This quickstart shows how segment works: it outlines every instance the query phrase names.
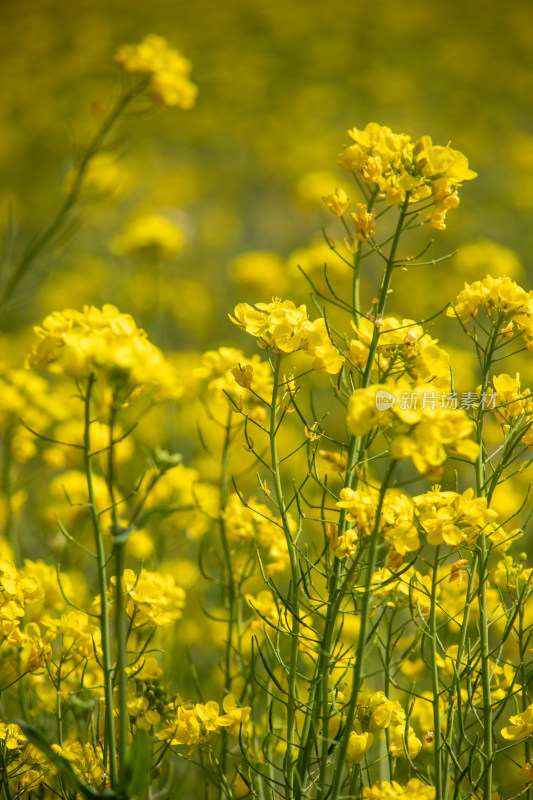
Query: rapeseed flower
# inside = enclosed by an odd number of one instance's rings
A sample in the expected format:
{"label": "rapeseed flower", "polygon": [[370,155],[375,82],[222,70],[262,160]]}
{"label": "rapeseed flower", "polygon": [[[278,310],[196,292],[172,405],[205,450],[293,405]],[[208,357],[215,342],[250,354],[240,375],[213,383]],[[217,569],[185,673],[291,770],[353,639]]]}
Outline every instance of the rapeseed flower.
{"label": "rapeseed flower", "polygon": [[257,338],[259,346],[265,349],[272,349],[274,353],[287,354],[302,350],[314,359],[313,367],[317,373],[338,374],[344,363],[344,357],[340,354],[331,341],[324,318],[310,321],[305,305],[296,306],[292,301],[283,301],[274,298],[272,303],[258,303],[254,306],[244,303],[236,305],[233,318],[230,314],[230,319],[239,327]]}
{"label": "rapeseed flower", "polygon": [[35,331],[39,340],[26,360],[27,367],[37,369],[49,369],[79,380],[87,379],[92,375],[105,381],[110,390],[120,394],[121,403],[130,402],[143,387],[151,387],[153,399],[160,400],[179,397],[182,393],[182,384],[176,372],[165,359],[161,351],[149,342],[146,332],[138,327],[131,315],[121,313],[114,305],[106,304],[100,309],[93,306],[84,306],[82,311],[70,309],[50,314]]}
{"label": "rapeseed flower", "polygon": [[[459,204],[457,189],[463,181],[475,178],[477,174],[469,168],[466,156],[448,146],[433,145],[430,136],[424,136],[414,142],[409,135],[393,133],[390,128],[369,122],[363,130],[355,128],[348,132],[355,144],[346,147],[339,157],[339,164],[344,170],[354,173],[370,186],[374,186],[389,205],[402,204],[408,196],[411,203],[431,199],[433,207],[425,219],[428,224],[437,229],[444,229],[446,212]],[[360,230],[359,236],[366,238],[366,231]]]}
{"label": "rapeseed flower", "polygon": [[116,53],[114,61],[127,72],[147,77],[149,90],[155,101],[167,106],[175,106],[184,109],[190,109],[194,106],[197,94],[197,88],[189,79],[191,64],[180,52],[172,48],[163,37],[151,34],[138,44],[130,44],[121,46]]}
{"label": "rapeseed flower", "polygon": [[509,725],[505,726],[501,731],[501,735],[506,739],[511,740],[516,740],[526,738],[533,735],[533,704],[531,704],[520,714],[514,715],[509,718]]}

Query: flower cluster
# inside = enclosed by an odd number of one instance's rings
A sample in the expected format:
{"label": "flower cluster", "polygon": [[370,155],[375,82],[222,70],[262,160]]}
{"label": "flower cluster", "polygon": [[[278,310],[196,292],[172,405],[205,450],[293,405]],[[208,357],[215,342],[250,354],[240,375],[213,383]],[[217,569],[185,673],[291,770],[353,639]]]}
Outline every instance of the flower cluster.
{"label": "flower cluster", "polygon": [[181,252],[185,243],[182,231],[168,218],[158,215],[152,215],[139,218],[128,225],[121,235],[112,241],[111,246],[113,251],[120,255],[130,255],[135,254],[143,256],[152,256],[159,259],[171,259]]}
{"label": "flower cluster", "polygon": [[68,761],[79,776],[83,777],[89,786],[104,787],[106,782],[106,774],[103,768],[102,763],[103,754],[101,748],[95,749],[92,743],[83,743],[75,741],[72,741],[63,743],[63,746],[56,745],[52,745],[53,750]]}
{"label": "flower cluster", "polygon": [[413,143],[409,135],[393,133],[390,128],[369,122],[363,130],[354,128],[348,132],[354,143],[344,149],[339,158],[339,163],[342,168],[357,175],[366,183],[377,188],[381,197],[385,198],[388,204],[402,204],[408,195],[410,202],[432,199],[433,208],[426,219],[433,228],[444,229],[446,212],[459,204],[457,189],[463,181],[475,178],[477,174],[469,168],[467,158],[460,152],[448,146],[435,146],[429,136],[424,136]]}
{"label": "flower cluster", "polygon": [[115,62],[127,72],[147,77],[149,81],[149,90],[156,101],[166,106],[175,106],[184,109],[191,109],[194,105],[197,94],[197,88],[189,79],[191,64],[180,52],[172,48],[163,37],[155,35],[149,35],[139,44],[129,44],[120,47],[115,56]]}
{"label": "flower cluster", "polygon": [[[533,395],[530,390],[523,390],[521,386],[520,374],[516,374],[514,378],[507,374],[501,374],[492,378],[496,402],[493,409],[496,417],[506,435],[515,424],[523,425],[523,433],[521,440],[529,449],[533,449]],[[487,392],[488,397],[491,393],[490,387]]]}
{"label": "flower cluster", "polygon": [[409,758],[415,758],[423,747],[411,726],[406,729],[406,714],[398,701],[390,700],[383,691],[371,692],[364,690],[358,696],[359,708],[358,717],[350,734],[347,751],[348,764],[359,763],[372,744],[376,733],[392,727],[392,736],[390,736],[389,752],[396,757],[406,757],[407,753],[404,742],[404,737],[407,742],[407,747]]}
{"label": "flower cluster", "polygon": [[[389,546],[402,555],[418,548],[419,544],[418,534],[414,522],[414,509],[412,500],[409,496],[397,489],[390,489],[384,495],[379,523],[379,531]],[[356,535],[370,536],[376,525],[376,514],[379,503],[380,494],[378,490],[369,486],[362,489],[355,489],[345,488],[340,491],[340,499],[335,506],[347,510],[348,519],[354,523]],[[339,556],[345,555],[346,537],[343,541],[339,535],[336,540],[330,535],[330,542],[336,551],[340,549]]]}
{"label": "flower cluster", "polygon": [[[222,514],[228,539],[236,545],[243,544],[254,545],[254,549],[259,548],[266,556],[265,568],[268,575],[272,575],[282,571],[286,568],[289,558],[287,545],[279,519],[271,519],[271,510],[252,496],[245,506],[239,496],[233,492],[230,496]],[[238,571],[240,567],[238,559],[233,558],[234,568]],[[296,523],[289,515],[289,523],[296,531]]]}
{"label": "flower cluster", "polygon": [[50,769],[50,763],[36,747],[28,742],[18,724],[0,722],[0,744],[3,755],[3,777],[9,778],[18,793],[22,794],[38,788],[43,782],[47,773]]}
{"label": "flower cluster", "polygon": [[[412,407],[403,403],[401,399],[404,387],[410,392],[413,388],[399,383],[373,384],[365,389],[357,389],[350,397],[347,408],[347,426],[351,433],[358,436],[367,434],[374,428],[385,428],[394,422],[399,423],[391,443],[391,454],[396,460],[411,458],[417,470],[425,477],[431,479],[439,477],[448,454],[457,455],[472,461],[476,460],[479,450],[478,444],[468,438],[474,430],[474,424],[463,409],[440,408],[434,404],[425,403],[421,408]],[[432,384],[417,386],[417,391],[436,397]],[[382,397],[387,401],[384,405],[380,402]]]}
{"label": "flower cluster", "polygon": [[[155,515],[160,511],[172,531],[193,540],[199,539],[209,528],[209,515],[213,516],[217,513],[218,503],[218,494],[215,488],[207,482],[201,481],[197,470],[179,463],[175,466],[159,465],[146,473],[146,493],[143,505],[148,515]],[[160,470],[164,466],[164,472]]]}
{"label": "flower cluster", "polygon": [[145,386],[153,388],[155,399],[177,398],[182,394],[182,384],[176,372],[165,359],[161,351],[148,341],[146,332],[138,327],[131,315],[121,313],[114,305],[106,304],[100,309],[93,306],[85,306],[82,311],[68,309],[50,314],[35,331],[39,340],[26,360],[29,368],[53,370],[77,379],[85,379],[91,375],[104,379],[114,392],[120,392],[123,403]]}
{"label": "flower cluster", "polygon": [[186,745],[193,747],[206,740],[210,735],[223,732],[234,735],[238,734],[240,727],[248,722],[251,707],[238,707],[232,694],[227,694],[223,701],[223,709],[225,713],[220,714],[220,708],[217,702],[198,703],[193,706],[180,705],[177,709],[175,718],[159,732],[158,737],[173,746]]}
{"label": "flower cluster", "polygon": [[208,351],[203,355],[201,365],[194,370],[194,377],[206,385],[208,394],[227,395],[234,401],[239,403],[245,400],[256,405],[262,401],[269,402],[272,394],[272,372],[269,364],[263,360],[256,354],[249,358],[240,350],[226,347],[222,347],[217,350]]}
{"label": "flower cluster", "polygon": [[489,535],[498,528],[494,523],[498,516],[496,511],[487,507],[487,497],[475,497],[473,488],[469,488],[461,494],[451,491],[441,491],[440,486],[436,485],[428,492],[415,497],[414,502],[419,523],[427,538],[428,543],[434,545],[445,544],[455,547],[463,543],[473,545],[481,533]]}
{"label": "flower cluster", "polygon": [[433,800],[436,796],[436,792],[435,788],[422,782],[417,778],[411,778],[404,787],[395,780],[389,781],[382,781],[380,785],[376,784],[371,787],[363,787],[363,796],[364,800]]}
{"label": "flower cluster", "polygon": [[494,278],[489,274],[483,279],[469,284],[465,283],[465,287],[458,295],[453,306],[447,309],[447,316],[467,318],[475,317],[481,307],[485,308],[488,314],[496,313],[508,323],[500,330],[501,334],[510,337],[515,332],[521,333],[525,341],[527,349],[533,349],[533,291],[526,291],[507,276]]}
{"label": "flower cluster", "polygon": [[[448,389],[450,381],[450,364],[448,355],[429,334],[425,332],[422,326],[409,319],[399,320],[392,316],[384,317],[380,329],[380,338],[374,361],[373,376],[380,381],[388,377],[402,375],[414,381],[421,382],[432,381],[433,388]],[[353,326],[357,338],[351,340],[347,356],[351,363],[364,369],[367,363],[375,325],[363,316],[357,326]]]}
{"label": "flower cluster", "polygon": [[244,303],[238,304],[231,319],[238,327],[256,337],[260,346],[265,349],[271,348],[276,353],[286,354],[301,350],[314,359],[313,367],[317,373],[338,374],[344,363],[344,358],[331,342],[324,318],[319,318],[314,321],[310,321],[305,305],[295,306],[294,302],[275,299],[270,303],[258,303],[254,306]]}
{"label": "flower cluster", "polygon": [[[146,624],[159,627],[168,627],[181,617],[185,602],[185,593],[183,589],[176,585],[172,576],[148,571],[143,568],[138,575],[132,569],[125,569],[122,578],[122,589],[126,612],[133,625],[138,626]],[[112,576],[110,584],[115,585],[116,581]]]}

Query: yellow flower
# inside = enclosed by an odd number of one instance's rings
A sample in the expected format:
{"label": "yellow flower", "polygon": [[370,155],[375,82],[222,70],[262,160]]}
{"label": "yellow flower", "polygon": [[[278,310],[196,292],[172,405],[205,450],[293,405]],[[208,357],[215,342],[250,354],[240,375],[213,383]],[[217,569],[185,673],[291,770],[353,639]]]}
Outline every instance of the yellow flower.
{"label": "yellow flower", "polygon": [[374,236],[376,231],[375,216],[374,212],[369,212],[366,204],[356,204],[356,210],[350,214],[350,217],[355,229],[355,238],[359,241],[363,241]]}
{"label": "yellow flower", "polygon": [[231,319],[236,325],[258,339],[258,345],[264,349],[271,348],[275,353],[288,354],[301,349],[314,359],[313,367],[317,373],[338,374],[344,363],[344,358],[332,344],[324,319],[319,318],[313,322],[309,319],[305,305],[295,306],[294,302],[275,299],[270,303],[258,303],[254,306],[244,303],[238,304]]}
{"label": "yellow flower", "polygon": [[[376,512],[379,500],[379,491],[371,487],[361,490],[343,488],[340,493],[340,500],[336,503],[337,507],[347,509],[349,520],[355,523],[353,531],[346,531],[343,537],[338,537],[335,531],[329,528],[330,545],[339,553],[352,556],[355,551],[355,545],[359,535],[370,536],[375,526]],[[418,535],[413,522],[414,508],[410,497],[397,489],[391,489],[386,492],[382,505],[379,530],[390,547],[400,554],[415,550],[419,545]]]}
{"label": "yellow flower", "polygon": [[456,185],[460,185],[461,181],[474,179],[478,175],[469,168],[468,159],[459,151],[453,149],[449,146],[434,146],[430,136],[423,136],[415,143],[413,151],[416,165],[422,174],[432,179],[445,178]]}
{"label": "yellow flower", "polygon": [[196,99],[197,88],[189,79],[191,64],[180,52],[172,48],[162,36],[150,35],[137,45],[130,44],[120,47],[115,56],[115,62],[127,72],[145,76],[149,79],[149,88],[155,100],[167,106],[175,106],[185,109],[193,108]]}
{"label": "yellow flower", "polygon": [[521,713],[510,717],[509,722],[512,723],[501,730],[501,734],[505,739],[512,740],[516,740],[529,737],[529,736],[533,735],[533,703]]}
{"label": "yellow flower", "polygon": [[341,217],[349,209],[351,202],[346,192],[342,189],[336,189],[334,193],[329,193],[322,198],[328,209],[334,214]]}
{"label": "yellow flower", "polygon": [[[172,576],[152,572],[142,569],[138,575],[132,569],[125,569],[122,578],[122,588],[127,614],[135,625],[148,624],[154,626],[166,627],[171,625],[182,616],[182,611],[185,605],[185,593],[183,589],[176,585]],[[116,580],[114,576],[110,582],[115,586]]]}
{"label": "yellow flower", "polygon": [[493,524],[498,516],[496,511],[487,507],[487,499],[483,497],[474,497],[474,491],[471,487],[461,494],[450,491],[441,492],[439,486],[433,486],[431,491],[415,497],[414,502],[417,511],[419,523],[426,534],[428,543],[434,545],[445,543],[451,546],[457,546],[463,543],[472,545],[483,532],[490,535],[495,528]]}
{"label": "yellow flower", "polygon": [[237,735],[242,725],[248,722],[251,710],[251,707],[241,707],[237,706],[234,696],[228,693],[223,700],[223,708],[226,713],[218,718],[218,726],[231,735]]}
{"label": "yellow flower", "polygon": [[[406,757],[408,751],[409,758],[415,758],[422,748],[422,743],[410,725],[406,734],[404,724],[399,724],[394,727],[393,737],[389,747],[389,751],[393,756],[400,757]],[[405,745],[405,740],[407,743],[407,749]]]}
{"label": "yellow flower", "polygon": [[533,291],[527,292],[507,276],[494,278],[489,274],[482,280],[469,284],[465,283],[464,289],[458,295],[453,306],[447,309],[447,316],[457,316],[465,318],[476,316],[480,307],[485,307],[489,316],[493,310],[498,312],[510,321],[501,332],[505,335],[512,334],[513,324],[521,332],[528,350],[533,347]]}
{"label": "yellow flower", "polygon": [[114,252],[121,255],[137,254],[142,255],[152,255],[161,259],[172,259],[183,250],[184,238],[182,231],[168,218],[157,215],[152,215],[139,218],[128,225],[122,234],[112,241],[111,247]]}
{"label": "yellow flower", "polygon": [[346,754],[347,761],[349,766],[359,763],[372,744],[375,736],[369,731],[363,732],[360,724],[356,725],[356,729],[350,732]]}
{"label": "yellow flower", "polygon": [[[431,198],[433,206],[426,219],[429,225],[443,230],[446,211],[460,204],[456,189],[464,181],[477,176],[468,166],[468,161],[463,154],[449,146],[435,146],[429,136],[423,136],[414,144],[408,135],[393,133],[390,128],[369,122],[364,130],[352,129],[349,133],[355,143],[345,149],[339,157],[339,165],[347,171],[358,174],[366,183],[377,186],[381,197],[390,205],[403,203],[408,195],[410,204]],[[357,238],[361,240],[372,234],[358,220],[356,224]]]}
{"label": "yellow flower", "polygon": [[357,533],[354,529],[345,530],[343,534],[338,534],[336,525],[330,524],[326,526],[326,534],[329,540],[330,546],[338,558],[352,557],[356,555],[358,550],[358,543],[359,537]]}
{"label": "yellow flower", "polygon": [[84,306],[82,311],[67,309],[62,312],[55,312],[45,318],[41,327],[34,328],[39,340],[28,357],[27,364],[28,368],[45,369],[63,373],[76,379],[87,379],[90,374],[104,378],[114,390],[121,393],[121,402],[128,402],[145,386],[153,387],[154,399],[176,398],[182,395],[182,384],[177,373],[168,363],[159,349],[149,342],[145,331],[138,328],[130,315],[121,313],[115,306],[108,304],[99,309],[93,306]]}
{"label": "yellow flower", "polygon": [[417,778],[411,778],[405,786],[403,786],[394,780],[390,782],[386,781],[382,781],[380,786],[376,784],[371,787],[363,787],[363,796],[364,800],[434,800],[436,793],[435,787],[425,784]]}

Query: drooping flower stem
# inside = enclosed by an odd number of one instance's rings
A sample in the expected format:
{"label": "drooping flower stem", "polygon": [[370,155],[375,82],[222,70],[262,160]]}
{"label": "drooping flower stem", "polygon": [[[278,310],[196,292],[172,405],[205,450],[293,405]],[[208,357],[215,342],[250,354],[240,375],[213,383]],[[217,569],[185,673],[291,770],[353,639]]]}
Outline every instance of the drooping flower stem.
{"label": "drooping flower stem", "polygon": [[59,210],[49,225],[31,243],[25,251],[10,277],[0,297],[0,312],[4,312],[20,283],[31,268],[35,260],[48,244],[53,243],[54,239],[62,232],[68,220],[70,212],[78,201],[85,177],[91,161],[101,149],[107,136],[121,115],[134,98],[141,94],[147,85],[147,81],[143,79],[122,95],[105,118],[82,156],[77,167],[69,190]]}

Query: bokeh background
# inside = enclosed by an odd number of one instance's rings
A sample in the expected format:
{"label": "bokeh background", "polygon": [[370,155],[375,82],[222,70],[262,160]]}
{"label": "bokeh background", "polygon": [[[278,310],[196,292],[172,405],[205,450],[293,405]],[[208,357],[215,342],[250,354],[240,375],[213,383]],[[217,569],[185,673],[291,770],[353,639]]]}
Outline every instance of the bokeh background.
{"label": "bokeh background", "polygon": [[[156,1],[144,3],[121,0],[3,0],[0,102],[0,209],[7,235],[5,260],[9,263],[48,220],[63,198],[67,174],[122,85],[112,56],[119,44],[138,41],[150,32],[164,36],[191,59],[199,94],[195,110],[129,114],[111,139],[107,153],[118,173],[105,201],[86,199],[74,236],[44,259],[25,281],[2,324],[4,330],[33,323],[55,308],[113,301],[149,327],[152,338],[169,349],[210,346],[238,335],[225,316],[236,300],[256,301],[286,292],[305,300],[305,285],[292,290],[295,265],[312,242],[321,242],[321,227],[330,223],[320,197],[347,179],[336,165],[337,154],[348,141],[347,129],[375,121],[416,137],[427,134],[466,153],[480,177],[463,188],[461,208],[450,214],[446,233],[437,233],[432,257],[485,240],[515,251],[467,250],[471,255],[405,278],[394,310],[415,315],[421,293],[443,300],[489,270],[524,280],[533,243],[533,7],[529,0],[516,0],[504,6],[491,0],[429,0],[317,3],[298,0]],[[181,253],[155,268],[115,253],[112,242],[132,221],[148,213],[166,216],[184,233]],[[263,271],[260,263],[239,268],[234,259],[247,252],[272,252],[280,260]],[[263,273],[278,274],[278,281],[263,279]]]}

